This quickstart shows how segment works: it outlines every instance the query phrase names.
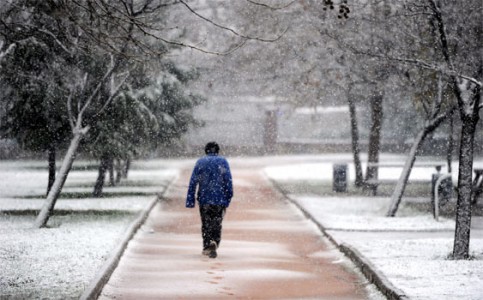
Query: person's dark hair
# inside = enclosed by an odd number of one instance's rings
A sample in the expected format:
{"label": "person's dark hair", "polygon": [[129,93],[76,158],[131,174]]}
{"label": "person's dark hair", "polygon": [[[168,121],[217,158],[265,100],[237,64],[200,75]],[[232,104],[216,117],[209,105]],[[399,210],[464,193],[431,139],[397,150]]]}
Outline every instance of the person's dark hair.
{"label": "person's dark hair", "polygon": [[218,154],[220,149],[219,145],[215,142],[210,142],[206,144],[205,149],[205,153],[208,154]]}

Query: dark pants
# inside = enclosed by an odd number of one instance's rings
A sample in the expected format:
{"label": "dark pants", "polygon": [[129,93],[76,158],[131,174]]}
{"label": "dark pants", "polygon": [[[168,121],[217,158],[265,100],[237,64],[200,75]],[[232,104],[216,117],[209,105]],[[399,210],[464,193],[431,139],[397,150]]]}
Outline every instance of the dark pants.
{"label": "dark pants", "polygon": [[202,227],[203,249],[207,249],[210,244],[210,241],[215,241],[219,245],[221,241],[222,222],[226,209],[224,206],[212,205],[200,205],[200,212]]}

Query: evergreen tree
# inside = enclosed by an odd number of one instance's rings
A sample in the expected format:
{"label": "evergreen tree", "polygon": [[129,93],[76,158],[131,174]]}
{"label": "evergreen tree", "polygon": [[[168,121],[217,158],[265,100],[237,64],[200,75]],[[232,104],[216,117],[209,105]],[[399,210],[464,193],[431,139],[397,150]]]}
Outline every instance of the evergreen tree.
{"label": "evergreen tree", "polygon": [[[5,54],[0,62],[0,80],[5,88],[0,96],[1,101],[6,113],[0,129],[2,137],[13,138],[18,142],[22,149],[37,152],[48,151],[49,178],[47,188],[47,194],[55,179],[57,149],[64,149],[70,136],[70,130],[66,112],[67,108],[63,101],[66,95],[66,91],[61,83],[62,71],[57,67],[65,64],[68,57],[59,44],[52,41],[50,34],[58,29],[47,21],[46,14],[52,13],[52,7],[39,2],[29,7],[29,17],[22,14],[21,6],[12,6],[10,10],[4,12],[3,17],[13,23],[23,21],[22,26],[10,25],[4,22],[0,24],[0,32],[4,44],[11,45],[12,50]],[[39,24],[44,24],[42,28],[35,27]]]}
{"label": "evergreen tree", "polygon": [[[109,108],[105,112],[100,121],[90,131],[86,139],[86,150],[100,160],[98,177],[93,192],[93,196],[98,197],[102,195],[106,172],[113,169],[114,162],[126,162],[150,152],[162,145],[178,138],[187,131],[188,127],[197,123],[192,114],[191,109],[203,101],[201,97],[186,92],[186,84],[191,80],[195,79],[197,75],[195,71],[185,71],[175,67],[173,63],[167,62],[158,67],[164,71],[158,73],[149,71],[144,68],[136,68],[136,81],[130,82]],[[110,185],[115,184],[114,176],[110,175]]]}

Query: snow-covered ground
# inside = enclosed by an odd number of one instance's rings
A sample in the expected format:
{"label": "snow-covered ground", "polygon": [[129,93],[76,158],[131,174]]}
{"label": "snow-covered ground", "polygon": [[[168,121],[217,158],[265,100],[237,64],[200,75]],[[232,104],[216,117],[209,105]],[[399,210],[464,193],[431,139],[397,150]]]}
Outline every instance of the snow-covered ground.
{"label": "snow-covered ground", "polygon": [[[378,269],[392,284],[411,299],[483,299],[483,217],[473,217],[470,248],[472,260],[457,261],[448,259],[452,251],[455,223],[452,218],[440,218],[438,222],[429,214],[413,208],[409,205],[402,205],[396,218],[384,217],[391,199],[384,197],[349,197],[323,196],[303,194],[290,194],[289,197],[311,215],[320,224],[326,229],[328,234],[334,238],[337,243],[345,243],[356,249]],[[327,162],[313,162],[273,166],[265,169],[267,176],[281,185],[296,181],[332,181],[332,164]],[[397,179],[402,169],[389,168],[380,173],[380,179]],[[411,179],[430,178],[434,170],[422,168],[414,171]],[[349,178],[353,178],[352,169],[349,165]]]}
{"label": "snow-covered ground", "polygon": [[[177,175],[180,168],[193,166],[195,160],[160,160],[135,162],[127,180],[118,187],[105,187],[107,197],[99,199],[89,198],[60,198],[55,209],[61,213],[51,218],[48,229],[31,229],[35,215],[31,212],[41,207],[47,181],[46,163],[41,161],[0,162],[0,298],[26,298],[71,299],[78,298],[84,288],[96,274],[138,213],[152,200],[155,194],[163,192],[169,181]],[[323,196],[311,194],[289,194],[290,198],[311,214],[337,242],[349,244],[365,256],[389,281],[412,299],[483,299],[483,221],[481,217],[473,217],[470,249],[474,259],[466,261],[454,261],[446,259],[452,250],[454,222],[451,218],[441,218],[437,222],[428,214],[403,203],[395,218],[384,217],[389,204],[389,198],[340,195]],[[332,177],[332,162],[350,162],[350,155],[307,155],[253,158],[229,158],[232,167],[258,168],[265,166],[266,175],[280,184],[306,181],[331,183]],[[91,162],[78,162],[68,179],[64,192],[77,196],[90,193],[97,174]],[[428,168],[415,169],[412,179],[429,179],[434,170]],[[382,179],[396,179],[401,169],[389,168],[379,174]],[[383,160],[403,162],[404,156],[382,155]],[[349,177],[353,178],[352,167],[349,163]],[[483,165],[483,161],[476,161],[477,165]],[[234,182],[239,185],[244,182]]]}
{"label": "snow-covered ground", "polygon": [[[119,187],[105,187],[105,198],[85,198],[79,197],[58,199],[55,209],[58,213],[49,220],[49,229],[32,229],[36,211],[42,206],[47,180],[46,163],[41,161],[0,161],[0,299],[12,298],[17,299],[78,299],[85,288],[96,275],[113,250],[124,235],[128,227],[156,196],[165,190],[169,182],[178,174],[177,170],[164,166],[161,162],[154,166],[142,162],[134,163],[128,179],[122,181]],[[86,167],[84,172],[82,166],[91,164],[91,162],[76,162],[74,170],[70,173],[63,192],[71,195],[78,193],[82,195],[90,193],[98,172]]]}

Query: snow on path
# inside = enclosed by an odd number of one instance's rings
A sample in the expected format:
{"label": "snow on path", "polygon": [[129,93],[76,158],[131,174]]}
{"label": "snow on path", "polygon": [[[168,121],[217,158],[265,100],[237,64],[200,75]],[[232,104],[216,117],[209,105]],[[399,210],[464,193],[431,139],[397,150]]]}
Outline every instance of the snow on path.
{"label": "snow on path", "polygon": [[[319,222],[330,228],[328,232],[338,240],[352,244],[374,263],[396,286],[401,288],[414,299],[483,299],[483,274],[483,247],[480,235],[483,229],[483,220],[473,217],[471,252],[475,259],[468,261],[449,261],[445,259],[452,246],[452,220],[445,219],[437,224],[425,215],[416,215],[411,211],[406,211],[389,223],[380,213],[385,213],[386,198],[373,198],[372,206],[362,199],[341,197],[323,198],[291,195],[316,214]],[[101,215],[81,218],[77,214],[53,217],[53,228],[38,231],[29,228],[34,216],[0,215],[0,298],[9,295],[22,298],[75,299],[93,276],[134,215],[143,205],[144,197],[117,197],[102,199],[67,199],[59,201],[56,208],[67,210],[107,210],[118,209],[126,212],[109,217]],[[253,218],[250,222],[240,222],[234,217],[239,214],[229,210],[226,224],[233,226],[233,233],[237,235],[247,230],[251,231],[241,241],[238,237],[230,237],[228,229],[219,255],[225,255],[225,263],[247,264],[256,261],[267,264],[291,259],[290,249],[254,240],[265,230],[269,230],[276,239],[281,232],[296,234],[303,222],[296,226],[282,227],[280,220],[281,215],[274,210],[253,209],[249,211]],[[0,210],[19,210],[38,209],[41,199],[22,199],[13,197],[39,195],[44,193],[47,180],[45,162],[33,161],[16,162],[2,161],[0,169]],[[331,161],[350,161],[350,155],[335,155],[308,155],[256,158],[237,158],[229,159],[233,166],[243,166],[255,169],[261,166],[273,166],[271,176],[278,179],[311,180],[316,179],[331,180]],[[279,281],[286,277],[302,278],[307,275],[294,270],[285,273],[271,265],[254,269],[248,268],[231,273],[229,277],[221,277],[228,272],[218,261],[202,261],[204,268],[202,272],[192,273],[207,280],[194,284],[191,276],[186,282],[178,282],[180,289],[195,285],[210,292],[216,291],[234,293],[226,289],[220,290],[220,282],[228,282],[227,278],[239,276],[244,278],[249,274],[262,277],[271,276]],[[169,243],[160,245],[157,240],[153,249],[158,250],[163,247],[175,249],[183,258],[175,261],[163,260],[163,264],[179,274],[184,273],[178,266],[187,264],[187,258],[194,259],[196,264],[201,260],[197,246],[200,240],[199,228],[191,228],[193,232],[176,241],[174,234],[164,233]],[[175,169],[194,165],[194,159],[183,160],[163,160],[136,162],[137,166],[150,173],[139,172],[140,180],[164,184],[176,171],[169,171],[156,179],[156,171],[165,168]],[[80,192],[82,185],[93,184],[97,172],[87,171],[73,171],[65,188]],[[310,258],[323,258],[337,265],[345,259],[336,251],[328,251],[319,248],[306,255]],[[165,225],[182,216],[186,217],[186,210],[161,214]],[[235,179],[237,188],[252,188],[251,178],[240,176]],[[199,218],[195,210],[188,220],[190,226],[196,227]],[[149,223],[143,234],[159,239],[158,231],[151,234]],[[168,278],[167,291],[174,289],[173,282]],[[262,201],[262,197],[255,197],[244,201]],[[401,160],[402,156],[395,156],[390,158]]]}
{"label": "snow on path", "polygon": [[222,242],[216,259],[210,259],[201,255],[200,221],[198,209],[188,209],[184,207],[188,172],[173,186],[166,201],[155,207],[142,229],[131,241],[118,266],[102,293],[100,299],[264,299],[328,298],[333,299],[368,299],[365,279],[355,271],[344,257],[322,238],[320,231],[293,206],[285,201],[255,169],[241,170],[233,167],[235,195],[225,217]]}

